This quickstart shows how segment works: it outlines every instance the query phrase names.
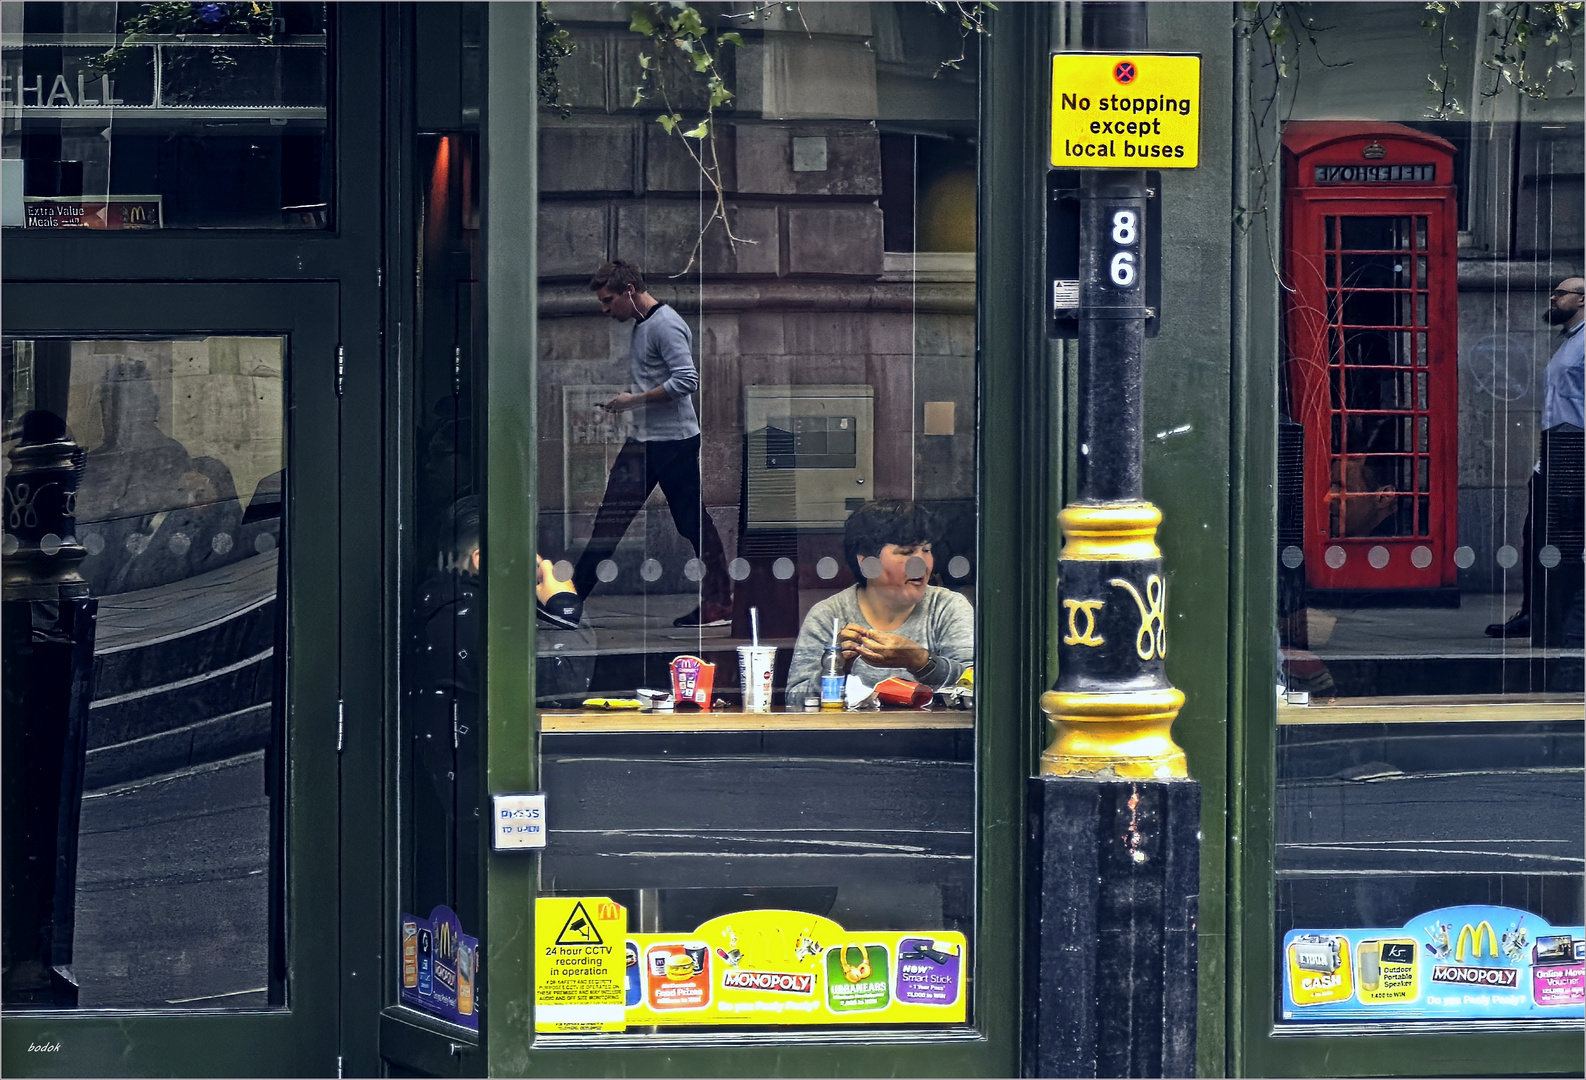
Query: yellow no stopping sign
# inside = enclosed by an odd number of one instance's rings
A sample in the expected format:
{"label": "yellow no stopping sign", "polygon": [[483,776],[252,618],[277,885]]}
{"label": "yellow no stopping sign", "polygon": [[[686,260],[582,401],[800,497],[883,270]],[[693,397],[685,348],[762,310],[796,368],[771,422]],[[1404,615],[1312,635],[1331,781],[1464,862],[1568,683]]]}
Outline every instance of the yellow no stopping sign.
{"label": "yellow no stopping sign", "polygon": [[1198,165],[1201,57],[1193,55],[1065,53],[1052,56],[1050,161],[1054,167],[1137,169],[1194,168]]}

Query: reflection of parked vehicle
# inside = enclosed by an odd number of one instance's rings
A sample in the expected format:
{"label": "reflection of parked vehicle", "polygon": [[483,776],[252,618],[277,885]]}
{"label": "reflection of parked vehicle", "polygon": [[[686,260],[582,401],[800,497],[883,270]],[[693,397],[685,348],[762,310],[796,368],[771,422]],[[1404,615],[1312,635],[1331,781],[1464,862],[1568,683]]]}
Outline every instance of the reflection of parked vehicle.
{"label": "reflection of parked vehicle", "polygon": [[1571,935],[1542,936],[1536,940],[1534,962],[1538,964],[1558,964],[1571,962],[1575,955],[1575,943]]}

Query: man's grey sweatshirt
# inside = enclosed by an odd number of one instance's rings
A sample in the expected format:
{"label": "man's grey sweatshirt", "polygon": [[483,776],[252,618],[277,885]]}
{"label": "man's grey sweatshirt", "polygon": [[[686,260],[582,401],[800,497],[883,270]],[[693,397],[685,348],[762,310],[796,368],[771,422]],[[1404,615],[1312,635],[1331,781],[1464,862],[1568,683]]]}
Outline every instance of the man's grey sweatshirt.
{"label": "man's grey sweatshirt", "polygon": [[659,303],[635,324],[630,349],[630,366],[633,392],[643,393],[660,386],[665,388],[669,401],[641,405],[632,410],[634,425],[632,437],[640,442],[684,440],[699,435],[701,430],[690,395],[698,389],[699,376],[693,360],[691,332],[682,317],[666,303]]}

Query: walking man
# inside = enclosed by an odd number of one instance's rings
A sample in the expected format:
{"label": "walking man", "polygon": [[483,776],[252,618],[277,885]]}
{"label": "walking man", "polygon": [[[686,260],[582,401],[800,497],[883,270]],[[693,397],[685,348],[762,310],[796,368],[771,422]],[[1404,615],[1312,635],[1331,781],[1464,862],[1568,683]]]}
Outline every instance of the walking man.
{"label": "walking man", "polygon": [[[1551,294],[1546,320],[1549,324],[1560,326],[1563,339],[1544,370],[1544,397],[1540,425],[1544,433],[1555,428],[1579,431],[1586,426],[1586,406],[1583,402],[1583,384],[1586,380],[1586,343],[1582,331],[1586,310],[1583,304],[1586,278],[1570,277],[1561,281]],[[1532,562],[1536,557],[1532,542],[1542,514],[1541,497],[1547,486],[1539,462],[1530,482],[1529,508],[1523,531],[1523,585],[1520,611],[1505,622],[1488,625],[1485,632],[1491,637],[1525,637],[1531,634],[1531,588]]]}
{"label": "walking man", "polygon": [[606,314],[619,322],[635,322],[629,353],[632,391],[613,396],[602,408],[614,413],[634,412],[634,429],[617,456],[587,545],[575,568],[573,584],[580,597],[587,597],[596,584],[598,566],[611,555],[655,486],[660,485],[679,533],[690,542],[704,569],[699,607],[673,621],[680,628],[730,625],[731,591],[721,539],[703,503],[700,469],[701,431],[691,397],[700,380],[692,356],[692,336],[686,322],[673,308],[649,295],[640,267],[617,259],[602,266],[589,282]]}

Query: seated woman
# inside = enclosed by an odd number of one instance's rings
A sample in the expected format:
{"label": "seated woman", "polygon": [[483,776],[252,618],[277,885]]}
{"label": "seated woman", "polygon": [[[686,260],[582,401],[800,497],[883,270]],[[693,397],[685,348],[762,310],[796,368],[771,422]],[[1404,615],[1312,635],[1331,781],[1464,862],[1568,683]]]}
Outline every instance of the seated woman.
{"label": "seated woman", "polygon": [[855,511],[845,524],[843,551],[857,584],[815,604],[802,624],[788,674],[787,701],[798,709],[806,696],[819,693],[821,659],[836,620],[845,670],[872,685],[897,675],[935,688],[954,683],[973,662],[974,619],[971,604],[958,593],[929,583],[935,566],[932,551],[934,523],[927,509],[905,500],[880,500]]}

